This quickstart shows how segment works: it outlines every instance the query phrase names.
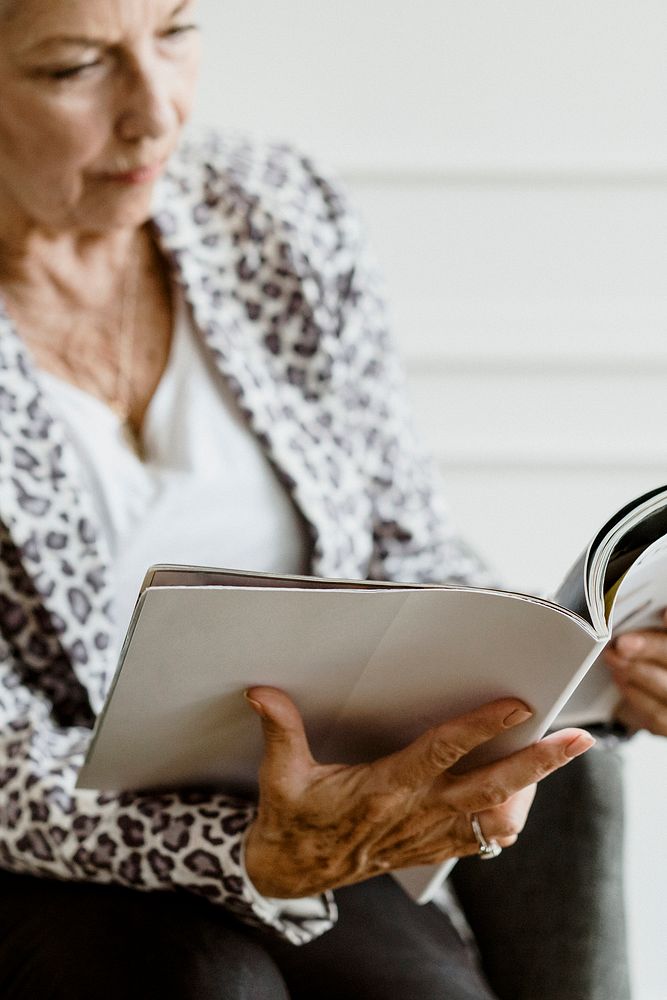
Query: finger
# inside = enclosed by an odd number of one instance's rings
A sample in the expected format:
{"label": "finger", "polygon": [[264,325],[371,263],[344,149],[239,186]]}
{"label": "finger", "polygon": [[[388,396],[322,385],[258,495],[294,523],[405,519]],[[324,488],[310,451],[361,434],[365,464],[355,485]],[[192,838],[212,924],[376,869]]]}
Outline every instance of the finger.
{"label": "finger", "polygon": [[623,700],[616,713],[617,718],[625,725],[635,729],[645,729],[655,735],[667,736],[667,706],[639,689],[629,686],[623,690]]}
{"label": "finger", "polygon": [[667,668],[667,634],[657,631],[645,631],[634,633],[628,633],[615,640],[610,650],[611,658],[610,662],[619,658],[623,660],[634,661],[640,660],[652,662]]}
{"label": "finger", "polygon": [[473,749],[504,731],[530,719],[533,713],[521,702],[516,699],[501,699],[445,723],[428,731],[407,747],[378,763],[387,770],[389,783],[395,787],[414,787],[431,782]]}
{"label": "finger", "polygon": [[498,807],[523,788],[539,781],[591,748],[597,741],[584,730],[567,729],[547,737],[535,744],[500,761],[477,768],[457,778],[454,784],[449,784],[447,795],[450,802],[462,811],[479,813],[482,809]]}
{"label": "finger", "polygon": [[510,846],[516,841],[523,830],[536,793],[537,784],[532,784],[513,795],[499,808],[480,811],[476,814],[485,837],[497,840],[503,847]]}
{"label": "finger", "polygon": [[[432,807],[420,821],[417,833],[412,835],[406,846],[408,853],[412,852],[414,864],[428,863],[428,852],[436,860],[449,856],[464,856],[478,853],[479,845],[472,828],[472,814],[460,813],[452,824],[451,809],[445,809],[443,815],[441,802],[440,809]],[[483,833],[487,840],[496,840],[502,848],[512,846],[523,829],[535,792],[534,784],[511,796],[501,807],[476,812]],[[422,857],[416,856],[413,851],[421,852]]]}
{"label": "finger", "polygon": [[652,663],[638,662],[612,668],[612,676],[619,687],[624,691],[629,686],[637,689],[663,703],[667,709],[667,670]]}
{"label": "finger", "polygon": [[[510,817],[506,818],[495,814],[495,810],[473,814],[478,820],[481,833],[487,843],[496,843],[503,848],[511,847],[517,842],[519,835],[519,830],[515,829]],[[481,845],[475,835],[472,825],[472,816],[467,820],[470,830],[467,839],[470,849],[469,854],[479,854]]]}
{"label": "finger", "polygon": [[260,772],[260,781],[263,787],[267,785],[287,791],[298,783],[314,764],[299,710],[287,694],[277,689],[268,687],[251,687],[244,693],[247,701],[256,713],[260,716],[264,739],[264,754]]}
{"label": "finger", "polygon": [[615,720],[623,725],[631,735],[645,728],[643,721],[624,698],[616,707],[614,714]]}

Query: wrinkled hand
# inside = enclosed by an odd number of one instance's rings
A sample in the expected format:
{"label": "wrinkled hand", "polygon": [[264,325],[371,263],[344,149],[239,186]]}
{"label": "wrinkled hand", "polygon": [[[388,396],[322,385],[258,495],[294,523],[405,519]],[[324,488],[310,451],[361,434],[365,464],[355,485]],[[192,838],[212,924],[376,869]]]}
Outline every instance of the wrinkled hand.
{"label": "wrinkled hand", "polygon": [[449,769],[469,751],[531,716],[517,699],[503,699],[434,728],[401,751],[365,765],[319,765],[311,756],[299,711],[287,695],[273,688],[255,687],[246,692],[249,701],[261,717],[266,750],[260,772],[259,811],[246,840],[245,868],[256,889],[265,896],[296,898],[364,880],[389,870],[431,863],[478,852],[470,821],[471,813],[477,813],[485,837],[507,847],[514,843],[522,829],[533,798],[536,782],[591,747],[595,741],[587,733],[569,728],[501,761],[454,776]]}
{"label": "wrinkled hand", "polygon": [[[605,651],[605,658],[621,694],[621,700],[616,712],[616,718],[631,730],[645,729],[656,735],[667,736],[667,634],[659,631],[645,631],[625,634],[614,641]],[[667,611],[663,618],[667,630]]]}

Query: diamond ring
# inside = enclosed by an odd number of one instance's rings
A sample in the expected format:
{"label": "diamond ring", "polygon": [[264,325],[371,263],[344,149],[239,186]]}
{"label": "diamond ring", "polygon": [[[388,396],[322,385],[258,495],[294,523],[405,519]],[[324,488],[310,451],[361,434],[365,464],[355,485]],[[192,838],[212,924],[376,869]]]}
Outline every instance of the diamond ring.
{"label": "diamond ring", "polygon": [[482,832],[479,820],[476,814],[472,814],[471,819],[471,824],[473,832],[478,844],[478,856],[483,860],[490,860],[496,858],[502,852],[502,848],[495,839],[487,840]]}

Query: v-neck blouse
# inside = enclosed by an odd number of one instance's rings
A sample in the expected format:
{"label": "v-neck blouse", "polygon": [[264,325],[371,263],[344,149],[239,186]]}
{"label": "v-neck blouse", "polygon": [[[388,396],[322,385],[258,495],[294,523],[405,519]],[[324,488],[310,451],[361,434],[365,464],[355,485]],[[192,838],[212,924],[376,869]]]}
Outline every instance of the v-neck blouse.
{"label": "v-neck blouse", "polygon": [[112,556],[119,644],[124,635],[141,581],[149,565],[158,562],[186,563],[285,573],[307,573],[309,558],[307,535],[302,519],[243,418],[223,378],[207,356],[182,297],[177,295],[174,331],[167,365],[145,414],[141,435],[146,459],[142,461],[128,442],[118,415],[100,399],[50,372],[39,371],[42,386],[66,423],[82,464]]}

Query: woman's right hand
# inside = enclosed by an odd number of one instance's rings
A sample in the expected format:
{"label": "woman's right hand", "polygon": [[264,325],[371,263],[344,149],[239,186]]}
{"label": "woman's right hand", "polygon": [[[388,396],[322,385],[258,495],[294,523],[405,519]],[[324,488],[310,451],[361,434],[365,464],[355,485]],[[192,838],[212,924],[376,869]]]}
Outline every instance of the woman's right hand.
{"label": "woman's right hand", "polygon": [[502,699],[429,730],[405,749],[366,765],[320,765],[312,759],[299,710],[285,693],[269,687],[253,687],[247,692],[248,700],[262,720],[266,748],[260,772],[259,812],[247,835],[245,855],[246,870],[257,891],[266,896],[284,898],[304,897],[394,870],[476,853],[479,848],[471,827],[471,814],[477,814],[484,836],[506,848],[515,842],[524,825],[538,781],[590,748],[596,741],[582,730],[566,729],[502,760],[455,776],[449,769],[472,749],[531,717],[524,704],[514,699]]}

